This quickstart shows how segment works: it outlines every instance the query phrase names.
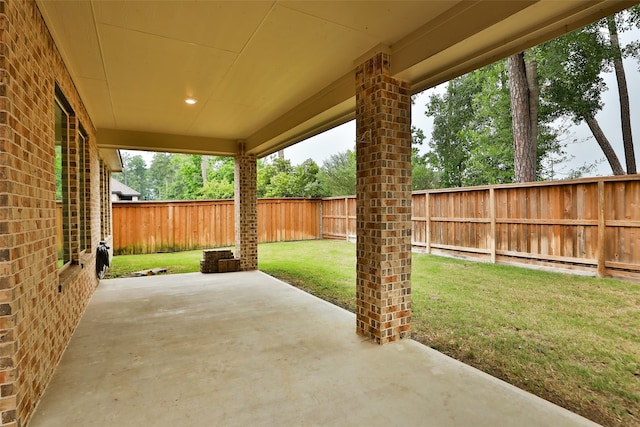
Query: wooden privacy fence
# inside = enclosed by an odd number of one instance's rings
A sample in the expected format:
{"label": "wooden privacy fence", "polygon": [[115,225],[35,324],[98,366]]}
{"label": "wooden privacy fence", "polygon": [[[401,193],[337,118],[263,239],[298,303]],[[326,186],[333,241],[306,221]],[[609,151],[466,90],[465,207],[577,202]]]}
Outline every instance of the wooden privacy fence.
{"label": "wooden privacy fence", "polygon": [[[640,278],[640,175],[630,176],[436,190],[413,192],[413,244],[416,249],[435,254],[467,257],[490,262],[553,267],[620,277]],[[113,202],[114,253],[148,253],[235,245],[234,222],[234,203],[231,199],[214,201],[162,202]],[[356,198],[352,196],[326,199],[258,199],[258,241],[263,242],[318,239],[319,238],[356,240]]]}
{"label": "wooden privacy fence", "polygon": [[[113,202],[113,241],[115,254],[151,253],[230,246],[235,244],[234,212],[234,200],[218,200],[214,201],[156,202]],[[320,212],[322,200],[314,199],[259,199],[257,205],[258,239],[260,243],[281,241],[317,239],[321,238]]]}
{"label": "wooden privacy fence", "polygon": [[[413,246],[428,253],[469,257],[494,263],[525,264],[576,270],[606,276],[640,278],[640,175],[591,179],[422,191],[413,193]],[[356,197],[324,199],[323,204],[323,238],[356,239]]]}

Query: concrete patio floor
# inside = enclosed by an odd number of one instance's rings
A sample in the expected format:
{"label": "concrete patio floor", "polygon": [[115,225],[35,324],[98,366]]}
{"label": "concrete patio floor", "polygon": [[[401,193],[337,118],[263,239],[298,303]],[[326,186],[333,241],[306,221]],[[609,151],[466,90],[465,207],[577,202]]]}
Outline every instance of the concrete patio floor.
{"label": "concrete patio floor", "polygon": [[201,273],[106,280],[99,285],[29,426],[315,426],[584,426],[596,424],[410,340],[378,346],[356,335],[354,315],[258,271],[205,275]]}

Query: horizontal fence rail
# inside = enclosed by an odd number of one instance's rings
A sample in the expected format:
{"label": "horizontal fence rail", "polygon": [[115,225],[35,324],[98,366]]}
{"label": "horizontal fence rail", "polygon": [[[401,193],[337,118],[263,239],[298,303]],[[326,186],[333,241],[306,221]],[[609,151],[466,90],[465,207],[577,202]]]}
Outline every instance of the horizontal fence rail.
{"label": "horizontal fence rail", "polygon": [[[414,192],[412,198],[412,242],[415,249],[434,254],[471,258],[487,262],[559,268],[590,274],[640,279],[640,175],[627,176],[435,190]],[[234,200],[159,202],[113,202],[113,241],[116,254],[149,253],[235,245]],[[356,241],[356,197],[350,196],[321,199],[260,199],[257,204],[259,242],[269,242],[320,239],[340,239]]]}
{"label": "horizontal fence rail", "polygon": [[[434,190],[414,192],[412,198],[412,241],[414,248],[433,254],[471,258],[488,262],[557,268],[604,276],[640,278],[640,175],[619,177],[593,178],[576,180]],[[354,240],[356,232],[356,211],[355,196],[323,199],[323,238]]]}
{"label": "horizontal fence rail", "polygon": [[[234,200],[216,200],[214,201],[146,202],[113,202],[113,238],[115,254],[130,254],[164,252],[230,246],[235,245]],[[285,241],[321,239],[320,213],[322,201],[318,199],[259,199],[257,205],[258,239],[259,243]]]}

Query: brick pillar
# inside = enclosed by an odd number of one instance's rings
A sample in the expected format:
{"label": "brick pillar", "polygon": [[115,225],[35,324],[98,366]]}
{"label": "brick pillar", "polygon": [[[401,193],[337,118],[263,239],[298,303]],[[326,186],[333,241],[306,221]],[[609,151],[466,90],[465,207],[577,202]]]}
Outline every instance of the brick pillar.
{"label": "brick pillar", "polygon": [[356,325],[357,333],[381,344],[409,337],[411,310],[411,153],[410,110],[411,102],[408,84],[389,76],[389,54],[378,53],[356,68],[356,144],[357,166],[357,271],[356,298],[357,302]]}
{"label": "brick pillar", "polygon": [[257,236],[257,165],[255,155],[246,154],[244,143],[240,143],[238,154],[235,159],[235,225],[236,257],[241,260],[240,267],[241,271],[256,270],[258,265]]}

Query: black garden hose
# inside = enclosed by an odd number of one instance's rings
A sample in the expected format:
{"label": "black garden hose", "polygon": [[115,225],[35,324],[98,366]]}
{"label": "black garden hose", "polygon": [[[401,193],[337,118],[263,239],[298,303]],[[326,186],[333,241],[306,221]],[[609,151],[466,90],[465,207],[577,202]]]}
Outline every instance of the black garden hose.
{"label": "black garden hose", "polygon": [[108,248],[110,247],[106,246],[105,241],[100,241],[100,242],[97,248],[96,259],[96,273],[99,279],[103,279],[108,268],[110,264],[109,255]]}

